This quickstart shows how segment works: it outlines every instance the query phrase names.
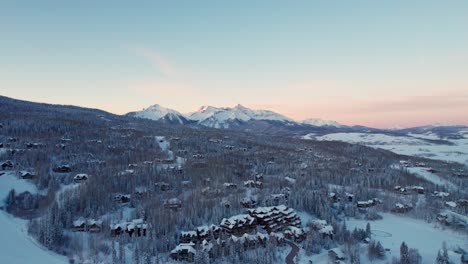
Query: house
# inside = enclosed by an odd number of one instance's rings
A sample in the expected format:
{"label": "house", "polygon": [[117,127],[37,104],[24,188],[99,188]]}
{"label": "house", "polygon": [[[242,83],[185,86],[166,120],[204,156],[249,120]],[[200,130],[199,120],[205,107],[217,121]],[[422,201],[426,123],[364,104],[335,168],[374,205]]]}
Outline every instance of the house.
{"label": "house", "polygon": [[95,233],[103,231],[102,230],[102,220],[98,220],[90,219],[86,221],[86,228],[88,231],[89,232]]}
{"label": "house", "polygon": [[375,206],[381,203],[381,200],[375,198],[365,201],[358,201],[357,203],[357,207],[360,208],[366,208]]}
{"label": "house", "polygon": [[345,260],[345,255],[343,251],[339,248],[333,248],[328,251],[328,255],[331,261],[335,262]]}
{"label": "house", "polygon": [[225,217],[221,222],[220,227],[227,233],[231,235],[243,235],[243,234],[252,232],[252,231],[256,229],[257,223],[256,219],[248,214],[240,214],[227,219]]}
{"label": "house", "polygon": [[442,198],[448,197],[450,194],[451,193],[444,192],[434,191],[433,196],[437,197]]}
{"label": "house", "polygon": [[282,231],[286,230],[287,228],[291,226],[299,228],[301,227],[301,221],[299,217],[292,208],[288,208],[287,206],[283,205],[266,207],[261,207],[254,209],[248,209],[248,214],[255,218],[258,224],[262,226],[268,233]]}
{"label": "house", "polygon": [[6,161],[1,164],[2,170],[4,170],[8,168],[13,168],[14,165],[12,161],[8,160]]}
{"label": "house", "polygon": [[413,206],[410,204],[406,204],[396,203],[394,207],[391,211],[395,213],[406,213],[413,209]]}
{"label": "house", "polygon": [[228,182],[227,182],[223,184],[224,188],[227,189],[237,189],[237,184],[232,183]]}
{"label": "house", "polygon": [[145,223],[143,219],[135,219],[130,222],[127,223],[126,230],[126,231],[131,238],[134,233],[135,235],[135,237],[146,236],[147,230],[148,225]]}
{"label": "house", "polygon": [[140,187],[136,187],[134,193],[136,197],[140,199],[143,198],[149,194],[147,188],[142,186],[138,186]]}
{"label": "house", "polygon": [[135,219],[129,222],[124,222],[110,225],[111,233],[112,236],[115,236],[123,234],[124,232],[128,233],[131,238],[135,233],[135,237],[146,236],[148,226],[149,225],[145,223],[143,219]]}
{"label": "house", "polygon": [[192,243],[182,243],[176,246],[170,253],[171,258],[178,261],[184,261],[193,262],[196,253],[195,244],[191,242]]}
{"label": "house", "polygon": [[244,186],[250,188],[263,188],[263,183],[261,181],[257,181],[249,180],[248,181],[244,181]]}
{"label": "house", "polygon": [[176,198],[170,198],[172,199],[165,200],[164,203],[164,207],[168,209],[176,210],[182,207],[182,203],[180,199]]}
{"label": "house", "polygon": [[36,149],[42,146],[44,146],[44,144],[38,143],[25,143],[25,147],[28,149]]}
{"label": "house", "polygon": [[23,179],[32,179],[37,176],[32,172],[28,171],[21,171],[20,173],[20,177]]}
{"label": "house", "polygon": [[457,206],[467,208],[468,206],[468,200],[466,199],[459,199],[457,202]]}
{"label": "house", "polygon": [[243,208],[252,208],[256,206],[257,204],[257,200],[252,197],[246,197],[242,199],[240,203]]}
{"label": "house", "polygon": [[131,195],[129,194],[118,194],[114,195],[114,201],[118,202],[119,203],[124,204],[129,203],[131,199]]}
{"label": "house", "polygon": [[68,165],[61,165],[63,166],[58,166],[53,168],[53,171],[57,173],[68,173],[72,171],[71,167]]}
{"label": "house", "polygon": [[315,220],[311,220],[313,221],[309,222],[309,226],[312,230],[316,231],[324,238],[328,237],[329,238],[333,239],[334,231],[334,230],[333,226],[329,225],[328,225],[326,220],[322,220],[319,219]]}
{"label": "house", "polygon": [[288,239],[296,242],[300,242],[304,240],[306,238],[306,234],[302,228],[300,228],[293,226],[288,226],[284,232],[284,237]]}
{"label": "house", "polygon": [[82,174],[76,174],[73,179],[74,183],[80,183],[85,182],[89,178],[88,174],[80,173]]}
{"label": "house", "polygon": [[197,242],[198,238],[197,233],[196,231],[182,231],[179,237],[179,239],[180,243],[184,243]]}
{"label": "house", "polygon": [[328,195],[329,199],[333,202],[336,202],[341,200],[336,193],[332,192],[331,191]]}
{"label": "house", "polygon": [[73,221],[72,226],[72,231],[75,232],[85,232],[86,230],[86,221],[84,219],[81,219]]}
{"label": "house", "polygon": [[355,196],[356,195],[347,192],[346,191],[345,196],[348,202],[354,202]]}
{"label": "house", "polygon": [[409,188],[414,192],[418,194],[424,194],[425,192],[425,191],[424,187],[420,186],[410,186]]}

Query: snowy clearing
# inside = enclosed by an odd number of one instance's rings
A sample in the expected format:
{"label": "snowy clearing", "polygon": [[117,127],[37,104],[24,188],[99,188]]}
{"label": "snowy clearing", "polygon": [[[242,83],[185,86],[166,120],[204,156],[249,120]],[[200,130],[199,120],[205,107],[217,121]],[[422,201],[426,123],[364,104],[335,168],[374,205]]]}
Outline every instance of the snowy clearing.
{"label": "snowy clearing", "polygon": [[[323,141],[339,141],[364,145],[375,148],[380,148],[404,155],[415,156],[438,160],[456,162],[468,165],[468,138],[454,139],[444,139],[450,141],[453,145],[443,144],[437,144],[424,140],[427,139],[439,139],[436,135],[430,134],[408,134],[408,136],[395,136],[378,133],[333,133],[321,136],[317,136],[314,134],[310,134],[303,136],[303,139],[309,139]],[[461,134],[462,136],[466,136],[466,134]]]}
{"label": "snowy clearing", "polygon": [[[420,220],[386,213],[382,213],[383,220],[372,221],[351,219],[347,220],[347,225],[348,229],[360,228],[365,229],[367,223],[370,223],[373,235],[372,239],[380,241],[384,247],[390,249],[390,252],[387,252],[387,260],[391,260],[392,256],[399,257],[399,247],[404,240],[410,248],[417,248],[422,257],[423,263],[432,263],[436,258],[438,250],[442,247],[443,240],[447,243],[447,249],[454,249],[458,247],[468,249],[468,237],[463,234],[454,232],[447,229],[445,230],[437,228],[432,224]],[[459,261],[459,259],[452,259],[452,261]]]}
{"label": "snowy clearing", "polygon": [[[8,214],[4,211],[0,209],[0,224],[3,229],[3,233],[0,237],[0,263],[7,263],[26,264],[35,263],[40,264],[69,263],[66,257],[58,255],[41,247],[37,242],[28,235],[27,228],[28,221],[16,218]],[[37,188],[31,183],[25,180],[21,180],[16,177],[13,172],[9,172],[0,177],[0,196],[2,205],[5,198],[10,190],[13,189],[18,193],[26,191],[33,193],[37,193]]]}
{"label": "snowy clearing", "polygon": [[418,177],[422,178],[428,181],[437,185],[444,186],[445,186],[450,189],[455,190],[459,190],[457,189],[459,188],[449,181],[446,180],[433,173],[429,172],[426,168],[416,167],[410,167],[405,169],[409,172],[413,174],[414,174]]}

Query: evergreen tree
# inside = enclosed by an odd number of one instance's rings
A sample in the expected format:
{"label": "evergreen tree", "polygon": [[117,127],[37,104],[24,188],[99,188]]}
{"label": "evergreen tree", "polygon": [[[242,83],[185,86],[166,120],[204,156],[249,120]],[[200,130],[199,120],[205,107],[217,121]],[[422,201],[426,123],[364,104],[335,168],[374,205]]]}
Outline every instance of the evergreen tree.
{"label": "evergreen tree", "polygon": [[400,247],[400,263],[403,264],[410,264],[409,253],[408,247],[406,243],[404,242],[403,241]]}

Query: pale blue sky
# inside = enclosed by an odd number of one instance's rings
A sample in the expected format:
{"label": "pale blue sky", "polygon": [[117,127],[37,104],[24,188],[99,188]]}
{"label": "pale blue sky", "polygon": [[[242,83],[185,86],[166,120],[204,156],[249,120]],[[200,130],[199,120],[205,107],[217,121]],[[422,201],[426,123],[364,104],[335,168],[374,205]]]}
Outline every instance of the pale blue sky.
{"label": "pale blue sky", "polygon": [[176,1],[1,1],[0,6],[0,94],[22,99],[96,107],[116,113],[124,113],[158,103],[185,112],[192,111],[202,105],[229,106],[239,103],[256,108],[268,108],[296,118],[317,117],[336,120],[344,123],[380,126],[413,125],[435,122],[467,123],[468,92],[468,1]]}

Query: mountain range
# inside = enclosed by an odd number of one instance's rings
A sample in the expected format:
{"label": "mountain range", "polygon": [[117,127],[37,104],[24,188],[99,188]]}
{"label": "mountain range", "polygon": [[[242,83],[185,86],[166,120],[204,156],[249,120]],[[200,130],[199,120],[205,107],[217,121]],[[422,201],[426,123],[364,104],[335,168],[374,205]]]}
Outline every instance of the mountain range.
{"label": "mountain range", "polygon": [[347,127],[335,121],[324,120],[317,118],[313,118],[300,121],[296,121],[290,118],[275,112],[268,110],[256,110],[243,106],[239,104],[233,107],[223,107],[203,106],[194,112],[183,114],[175,110],[166,108],[158,104],[156,104],[139,111],[131,112],[126,115],[130,116],[160,121],[167,123],[188,124],[196,124],[214,128],[230,128],[237,127],[246,123],[257,121],[261,121],[269,123],[275,123],[280,125],[295,126],[303,126],[326,127],[343,128]]}

